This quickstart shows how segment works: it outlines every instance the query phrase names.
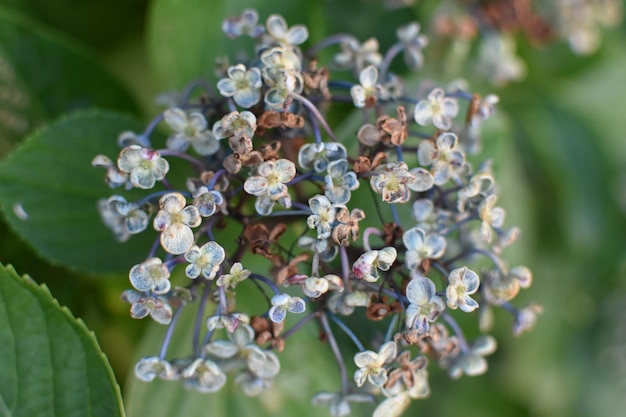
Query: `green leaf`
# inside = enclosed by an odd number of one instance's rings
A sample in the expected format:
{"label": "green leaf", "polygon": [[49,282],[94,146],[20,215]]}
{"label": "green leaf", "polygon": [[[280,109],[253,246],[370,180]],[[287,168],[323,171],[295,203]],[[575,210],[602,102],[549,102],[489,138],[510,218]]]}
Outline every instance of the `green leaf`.
{"label": "green leaf", "polygon": [[115,241],[111,231],[104,226],[97,210],[97,200],[121,192],[109,189],[104,180],[104,170],[93,168],[90,162],[96,154],[104,154],[114,159],[119,151],[116,146],[116,137],[124,130],[140,131],[142,125],[132,118],[111,112],[93,110],[77,113],[59,120],[34,134],[0,164],[0,205],[10,225],[44,257],[51,261],[74,269],[95,273],[110,273],[124,271],[145,256],[156,236],[156,232],[147,231],[122,244]]}
{"label": "green leaf", "polygon": [[133,112],[138,111],[132,98],[123,86],[101,66],[90,51],[70,40],[16,13],[0,7],[0,155],[45,121],[72,110],[88,108],[95,106]]}
{"label": "green leaf", "polygon": [[[313,407],[310,402],[311,398],[317,391],[340,391],[340,381],[336,363],[327,344],[318,340],[315,325],[312,321],[288,339],[285,350],[278,354],[281,365],[281,371],[274,381],[274,386],[257,397],[246,397],[238,386],[233,383],[234,375],[228,374],[229,381],[222,390],[214,394],[204,394],[184,388],[181,381],[171,381],[155,380],[149,383],[141,381],[131,374],[126,384],[125,398],[127,414],[131,417],[161,417],[205,415],[209,413],[214,416],[244,416],[267,417],[327,415],[329,410]],[[190,353],[196,309],[190,306],[180,316],[169,347],[167,358],[188,357]],[[139,346],[137,359],[157,354],[167,327],[152,323]],[[366,409],[371,413],[372,405],[365,405]],[[356,404],[355,410],[362,409]]]}
{"label": "green leaf", "polygon": [[119,388],[114,379],[112,371],[94,336],[80,320],[75,319],[67,309],[60,306],[45,287],[40,287],[27,277],[20,277],[13,268],[0,265],[0,341],[2,348],[0,359],[0,415],[16,417],[93,416],[111,417],[124,415]]}

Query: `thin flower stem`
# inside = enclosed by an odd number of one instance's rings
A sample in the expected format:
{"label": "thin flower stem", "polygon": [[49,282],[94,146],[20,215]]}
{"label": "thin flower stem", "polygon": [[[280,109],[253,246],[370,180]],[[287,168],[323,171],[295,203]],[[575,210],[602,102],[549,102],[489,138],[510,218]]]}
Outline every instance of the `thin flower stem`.
{"label": "thin flower stem", "polygon": [[212,95],[216,95],[214,90],[212,86],[203,79],[198,79],[193,81],[192,81],[186,86],[181,95],[181,105],[187,104],[185,100],[188,100],[192,92],[197,88],[202,88],[208,93]]}
{"label": "thin flower stem", "polygon": [[138,139],[139,138],[146,140],[145,145],[142,143],[143,146],[149,147],[150,143],[149,138],[152,133],[156,127],[164,118],[164,113],[161,113],[152,120],[147,126],[141,135],[138,135]]}
{"label": "thin flower stem", "polygon": [[225,313],[229,312],[228,311],[228,305],[226,296],[226,292],[224,286],[220,286],[219,289],[219,300],[220,310]]}
{"label": "thin flower stem", "polygon": [[227,100],[227,104],[230,112],[237,112],[237,109],[235,104],[232,98],[230,98]]}
{"label": "thin flower stem", "polygon": [[315,317],[319,314],[317,312],[313,312],[308,314],[300,320],[294,325],[286,331],[281,335],[282,339],[285,339],[296,332],[300,329]]}
{"label": "thin flower stem", "polygon": [[162,196],[171,192],[170,190],[163,190],[165,191],[160,191],[152,193],[138,201],[135,204],[140,208],[144,205],[153,201],[157,201]]}
{"label": "thin flower stem", "polygon": [[329,312],[326,312],[325,315],[331,319],[334,323],[338,325],[341,329],[353,342],[359,351],[364,351],[365,349],[363,345],[351,329],[342,321],[335,315]]}
{"label": "thin flower stem", "polygon": [[291,93],[292,97],[296,100],[302,103],[315,117],[317,119],[333,141],[337,141],[332,131],[328,125],[326,121],[314,104],[309,101],[308,99],[301,95],[296,93]]}
{"label": "thin flower stem", "polygon": [[180,158],[185,160],[189,162],[197,169],[201,172],[204,171],[205,167],[201,161],[194,157],[186,153],[170,149],[160,149],[156,151],[162,156],[170,156]]}
{"label": "thin flower stem", "polygon": [[466,339],[462,330],[456,321],[449,314],[444,312],[442,316],[452,329],[457,337],[461,351],[465,353],[465,352],[469,351],[469,347]]}
{"label": "thin flower stem", "polygon": [[307,216],[311,215],[311,211],[309,210],[280,210],[282,211],[277,211],[261,216],[257,216],[260,217],[264,218],[271,217],[292,216]]}
{"label": "thin flower stem", "polygon": [[308,59],[317,56],[318,52],[332,45],[337,44],[343,42],[353,42],[357,43],[358,41],[353,35],[345,33],[340,33],[328,37],[324,39],[315,45],[308,49],[305,55]]}
{"label": "thin flower stem", "polygon": [[[216,329],[212,329],[206,333],[201,346],[203,347],[207,345],[210,341]],[[222,314],[222,311],[221,306],[218,305],[214,314],[214,316],[218,316]],[[205,355],[203,350],[201,350],[200,353],[200,358],[204,358]]]}
{"label": "thin flower stem", "polygon": [[348,393],[348,383],[347,372],[346,367],[341,354],[340,350],[333,333],[328,322],[328,320],[325,314],[320,315],[320,321],[323,329],[326,334],[329,344],[337,362],[340,371],[342,391],[344,395]]}
{"label": "thin flower stem", "polygon": [[267,285],[274,293],[276,295],[282,294],[279,288],[275,285],[276,284],[264,276],[260,275],[261,274],[252,273],[249,278],[253,278],[255,280],[260,281]]}
{"label": "thin flower stem", "polygon": [[401,225],[401,222],[398,213],[397,209],[396,204],[391,204],[390,203],[393,220],[396,224],[397,225]]}
{"label": "thin flower stem", "polygon": [[318,125],[310,110],[307,109],[307,113],[309,116],[309,120],[312,128],[315,141],[318,145],[322,143],[322,139],[320,130]]}
{"label": "thin flower stem", "polygon": [[377,228],[373,227],[367,227],[363,233],[363,247],[365,251],[371,251],[370,238],[371,235],[375,235],[381,237],[382,235],[381,231]]}
{"label": "thin flower stem", "polygon": [[160,245],[160,234],[155,240],[153,244],[149,253],[148,254],[147,259],[153,258],[155,255]]}
{"label": "thin flower stem", "polygon": [[396,153],[398,162],[403,162],[403,150],[401,146],[396,146]]}
{"label": "thin flower stem", "polygon": [[213,190],[216,184],[218,179],[227,173],[226,169],[221,169],[216,172],[215,173],[207,185],[207,189],[212,190]]}
{"label": "thin flower stem", "polygon": [[170,344],[172,335],[178,319],[185,305],[181,305],[176,311],[173,315],[168,327],[167,331],[162,344],[159,355],[159,359],[164,360],[166,356],[169,345]]}
{"label": "thin flower stem", "polygon": [[329,81],[327,85],[331,88],[338,88],[350,90],[355,84],[356,83],[345,81]]}
{"label": "thin flower stem", "polygon": [[199,340],[200,330],[203,319],[204,314],[207,300],[208,300],[213,281],[205,283],[202,296],[198,310],[194,327],[193,336],[192,342],[195,356],[198,357],[200,353],[201,347],[199,344]]}
{"label": "thin flower stem", "polygon": [[405,44],[402,42],[398,42],[391,47],[387,52],[379,68],[380,72],[380,79],[383,84],[386,78],[387,72],[392,61],[398,54],[404,50]]}
{"label": "thin flower stem", "polygon": [[342,276],[344,284],[344,291],[349,292],[350,288],[349,286],[350,270],[349,262],[348,257],[347,250],[345,246],[340,246],[339,248],[341,260],[342,270]]}
{"label": "thin flower stem", "polygon": [[391,341],[394,332],[394,328],[395,328],[398,322],[400,314],[399,313],[394,315],[390,321],[385,337],[385,342]]}

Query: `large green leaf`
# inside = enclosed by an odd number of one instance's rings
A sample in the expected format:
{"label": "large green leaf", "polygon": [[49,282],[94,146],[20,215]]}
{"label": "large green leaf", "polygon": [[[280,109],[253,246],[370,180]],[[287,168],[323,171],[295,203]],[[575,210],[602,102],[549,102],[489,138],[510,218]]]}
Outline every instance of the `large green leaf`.
{"label": "large green leaf", "polygon": [[96,106],[134,112],[136,108],[131,97],[124,87],[98,63],[90,51],[70,40],[39,25],[16,13],[0,7],[0,155],[43,122],[68,111]]}
{"label": "large green leaf", "polygon": [[59,120],[34,134],[8,157],[0,166],[0,205],[11,226],[43,256],[53,262],[79,270],[97,273],[107,273],[124,271],[146,255],[156,234],[149,230],[122,244],[115,241],[111,232],[103,224],[97,210],[98,199],[107,197],[120,191],[109,189],[104,180],[104,170],[91,167],[91,161],[96,154],[104,154],[114,158],[120,150],[116,148],[116,138],[121,131],[128,130],[139,131],[142,127],[140,123],[130,117],[104,111],[90,111],[77,113]]}
{"label": "large green leaf", "polygon": [[29,278],[20,276],[10,267],[0,266],[0,343],[2,347],[0,358],[0,415],[9,417],[54,417],[58,416],[71,417],[97,416],[111,417],[124,415],[119,390],[110,367],[93,336],[82,321],[75,319],[67,309],[61,307],[44,286],[40,287]]}

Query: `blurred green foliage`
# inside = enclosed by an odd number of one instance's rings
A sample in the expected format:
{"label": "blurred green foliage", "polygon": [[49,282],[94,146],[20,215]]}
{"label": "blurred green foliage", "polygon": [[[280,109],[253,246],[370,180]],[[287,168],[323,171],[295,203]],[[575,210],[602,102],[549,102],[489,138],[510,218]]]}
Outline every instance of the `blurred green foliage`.
{"label": "blurred green foliage", "polygon": [[[483,376],[452,381],[439,372],[431,377],[432,397],[415,403],[411,411],[423,415],[587,417],[591,416],[621,416],[626,408],[626,243],[626,144],[623,134],[626,123],[622,113],[626,99],[626,30],[622,27],[605,33],[601,50],[589,57],[574,56],[565,43],[555,43],[536,50],[520,37],[520,49],[530,71],[525,81],[496,90],[470,74],[444,74],[438,81],[444,83],[463,75],[478,92],[499,94],[498,116],[484,137],[488,153],[494,153],[496,175],[503,189],[502,206],[508,210],[508,224],[519,224],[523,230],[522,243],[505,255],[532,268],[535,284],[520,297],[521,301],[541,303],[545,310],[534,331],[516,339],[510,333],[511,318],[503,314],[496,315],[496,335],[501,347],[489,361],[491,370]],[[14,9],[43,31],[70,41],[105,66],[105,72],[117,75],[143,109],[146,118],[153,114],[153,97],[164,90],[182,86],[189,77],[211,75],[216,51],[226,51],[218,26],[225,14],[237,13],[244,6],[260,8],[262,17],[272,12],[283,13],[289,23],[307,23],[314,42],[333,32],[351,32],[362,39],[375,35],[384,49],[392,43],[397,25],[416,19],[428,27],[429,1],[423,0],[415,8],[387,12],[374,0],[272,2],[267,0],[227,1],[64,0],[52,2],[36,0],[2,0],[1,6]],[[124,385],[145,327],[127,317],[127,306],[119,300],[119,294],[128,284],[124,274],[97,279],[47,264],[4,225],[0,225],[0,260],[48,285],[55,297],[94,331],[111,362],[119,382]],[[290,352],[282,368],[296,373],[299,357]],[[300,415],[326,415],[326,410],[298,407]],[[207,396],[206,413],[219,400]],[[129,101],[119,109],[132,111],[138,107]],[[0,37],[0,49],[6,53],[8,42]],[[117,98],[130,101],[122,87]],[[78,71],[73,76],[88,79],[89,74]],[[128,394],[139,395],[135,384]],[[133,397],[128,403],[140,407]],[[42,110],[35,117],[46,119]],[[220,407],[233,401],[225,398]],[[234,395],[232,390],[217,395]]]}

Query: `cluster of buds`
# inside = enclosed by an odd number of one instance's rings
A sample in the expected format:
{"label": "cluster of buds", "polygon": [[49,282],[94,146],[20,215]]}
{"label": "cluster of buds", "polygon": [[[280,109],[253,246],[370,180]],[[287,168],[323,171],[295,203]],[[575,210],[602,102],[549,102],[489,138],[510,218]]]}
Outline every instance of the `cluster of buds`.
{"label": "cluster of buds", "polygon": [[[497,186],[488,161],[472,168],[467,156],[479,149],[480,124],[494,112],[497,96],[472,94],[462,83],[412,93],[388,66],[401,53],[411,69],[418,70],[424,65],[422,50],[428,43],[417,22],[397,29],[398,41],[382,54],[375,38],[362,42],[347,34],[332,36],[305,51],[301,47],[309,37],[305,25],[288,26],[280,15],[272,15],[260,26],[256,11],[248,9],[222,23],[227,37],[249,36],[254,42],[255,58],[224,67],[216,89],[201,80],[190,85],[140,133],[123,132],[117,140],[122,148],[115,162],[100,154],[92,163],[106,169],[106,179],[111,187],[150,190],[144,198],[133,202],[118,194],[98,204],[103,220],[121,242],[152,227],[157,236],[144,261],[130,268],[129,277],[132,288],[122,294],[134,319],[148,317],[169,327],[158,355],[142,359],[134,368],[140,380],[173,379],[201,392],[218,392],[231,373],[247,395],[257,395],[272,385],[280,370],[279,352],[289,347],[290,336],[306,325],[319,325],[321,344],[332,350],[338,365],[338,391],[318,393],[312,403],[328,406],[333,417],[349,414],[351,401],[380,401],[373,415],[399,415],[412,400],[429,396],[428,364],[445,368],[452,378],[482,374],[488,367],[484,357],[496,349],[494,337],[483,335],[469,342],[457,321],[458,315],[476,315],[483,331],[489,331],[491,310],[499,306],[510,313],[515,335],[533,327],[540,306],[516,307],[511,303],[521,289],[531,285],[531,272],[524,266],[509,268],[499,255],[520,236],[517,228],[504,228],[505,210],[497,206]],[[192,350],[187,357],[168,358],[168,346],[182,310],[198,305]],[[352,106],[362,117],[360,127],[339,137],[329,121],[334,112],[344,113]],[[319,50],[340,47],[329,67],[355,82],[332,80],[329,68],[319,66],[315,58]],[[159,124],[170,132],[161,148],[153,146]],[[258,299],[246,306],[237,295],[246,288]],[[344,332],[357,348],[337,344],[336,332]],[[346,325],[345,316],[358,316],[359,329]]]}

